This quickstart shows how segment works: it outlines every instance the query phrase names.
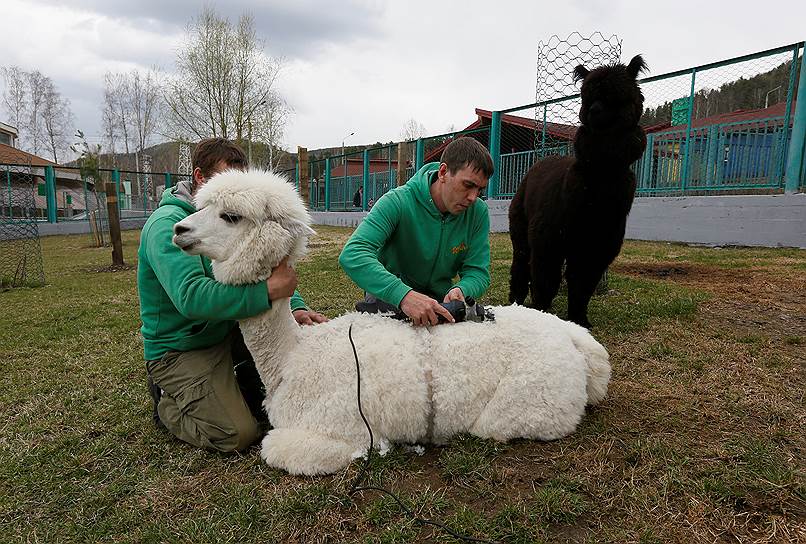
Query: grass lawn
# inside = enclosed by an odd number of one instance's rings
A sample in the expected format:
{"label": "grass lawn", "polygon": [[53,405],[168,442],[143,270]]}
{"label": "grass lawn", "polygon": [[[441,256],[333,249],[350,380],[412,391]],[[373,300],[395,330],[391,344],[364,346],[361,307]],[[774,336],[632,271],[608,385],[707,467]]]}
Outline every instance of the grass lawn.
{"label": "grass lawn", "polygon": [[[609,291],[591,301],[592,332],[610,351],[613,374],[608,399],[587,414],[575,434],[551,443],[520,441],[504,445],[460,435],[448,447],[427,446],[424,456],[400,447],[373,461],[371,481],[392,489],[421,516],[436,519],[467,535],[507,542],[806,542],[806,408],[806,251],[785,249],[720,249],[629,241],[611,270]],[[411,522],[392,500],[369,491],[350,499],[344,495],[359,465],[330,478],[291,477],[262,464],[256,447],[241,455],[224,456],[192,449],[152,427],[142,359],[134,268],[110,271],[110,249],[90,249],[88,235],[43,238],[46,287],[0,291],[0,542],[455,542],[451,536]],[[332,317],[346,311],[361,294],[338,269],[337,256],[351,229],[318,227],[310,256],[300,265],[300,290],[310,305]],[[484,302],[505,303],[511,249],[507,235],[492,235],[493,285]],[[124,232],[125,260],[135,266],[139,231]],[[555,312],[565,315],[565,298],[555,300]]]}

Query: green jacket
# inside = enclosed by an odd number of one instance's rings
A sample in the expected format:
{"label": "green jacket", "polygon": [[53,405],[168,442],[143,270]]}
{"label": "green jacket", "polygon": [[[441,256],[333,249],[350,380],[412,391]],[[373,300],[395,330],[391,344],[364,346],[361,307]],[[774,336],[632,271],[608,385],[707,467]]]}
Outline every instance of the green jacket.
{"label": "green jacket", "polygon": [[[235,320],[253,316],[271,308],[266,282],[243,286],[224,285],[214,279],[210,260],[205,257],[188,255],[172,244],[173,225],[196,211],[190,200],[188,189],[181,184],[164,192],[159,206],[148,219],[142,230],[138,255],[137,279],[145,360],[160,359],[167,351],[187,351],[206,348],[221,342],[233,328]],[[292,309],[304,308],[305,304],[296,292],[290,301]]]}
{"label": "green jacket", "polygon": [[[380,299],[397,306],[411,289],[441,298],[454,286],[459,286],[466,297],[480,297],[490,285],[489,217],[486,203],[478,198],[470,208],[457,215],[442,214],[431,199],[430,185],[435,178],[440,163],[430,163],[423,166],[406,184],[387,193],[377,202],[349,239],[340,256],[339,263],[349,277],[361,288]],[[454,278],[458,275],[460,279],[454,284]]]}

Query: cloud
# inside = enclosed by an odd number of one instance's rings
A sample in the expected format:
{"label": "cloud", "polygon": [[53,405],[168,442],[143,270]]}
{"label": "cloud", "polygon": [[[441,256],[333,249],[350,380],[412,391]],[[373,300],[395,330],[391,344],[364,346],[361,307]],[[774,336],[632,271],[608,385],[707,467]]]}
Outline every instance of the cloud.
{"label": "cloud", "polygon": [[[269,54],[294,58],[305,58],[311,56],[322,46],[331,43],[346,43],[358,37],[378,35],[377,23],[385,11],[381,3],[356,0],[336,2],[318,2],[314,0],[299,0],[292,2],[259,2],[244,0],[210,3],[220,16],[228,17],[234,23],[241,14],[247,13],[253,16],[258,35],[267,37],[266,44]],[[182,34],[190,20],[201,12],[203,5],[196,1],[184,0],[167,2],[162,0],[118,1],[86,0],[75,0],[70,3],[72,9],[108,19],[133,28],[143,28],[154,33]],[[45,6],[61,6],[63,2],[56,0],[32,0],[38,4]]]}

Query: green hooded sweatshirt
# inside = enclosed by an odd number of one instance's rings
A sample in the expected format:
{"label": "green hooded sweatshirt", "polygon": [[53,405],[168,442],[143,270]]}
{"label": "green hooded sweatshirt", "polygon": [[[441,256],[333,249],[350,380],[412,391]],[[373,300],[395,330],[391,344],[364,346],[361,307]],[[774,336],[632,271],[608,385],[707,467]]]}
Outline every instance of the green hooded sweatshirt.
{"label": "green hooded sweatshirt", "polygon": [[[440,213],[431,198],[430,185],[435,180],[440,162],[425,164],[406,184],[387,193],[379,199],[345,245],[338,262],[349,277],[361,288],[385,302],[398,306],[410,289],[439,298],[439,302],[454,285],[460,287],[465,297],[480,297],[490,285],[489,215],[486,203],[478,198],[467,210],[456,215]],[[460,279],[455,284],[453,280],[458,275]]]}
{"label": "green hooded sweatshirt", "polygon": [[[190,256],[171,243],[175,224],[196,211],[191,201],[189,183],[183,182],[164,192],[159,206],[148,219],[142,230],[138,255],[137,277],[145,360],[160,359],[167,351],[187,351],[206,348],[223,341],[234,325],[234,320],[255,316],[272,307],[265,282],[244,286],[225,285],[214,280],[210,259],[202,256]],[[291,300],[292,310],[305,308],[305,303],[296,291]]]}

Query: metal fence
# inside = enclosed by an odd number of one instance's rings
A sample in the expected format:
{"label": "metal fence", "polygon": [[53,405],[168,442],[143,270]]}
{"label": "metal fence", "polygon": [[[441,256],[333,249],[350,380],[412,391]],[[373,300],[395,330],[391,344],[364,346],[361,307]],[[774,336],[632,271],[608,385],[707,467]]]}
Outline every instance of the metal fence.
{"label": "metal fence", "polygon": [[[121,220],[148,217],[158,205],[162,192],[168,187],[188,177],[170,173],[141,172],[112,169],[100,169],[98,179],[83,176],[79,168],[58,165],[43,166],[0,164],[0,182],[3,186],[4,202],[22,202],[22,196],[32,189],[34,196],[24,209],[19,206],[7,206],[3,213],[15,217],[30,217],[37,221],[54,223],[84,221],[96,224],[100,230],[106,230],[105,184],[110,182],[115,185],[118,196],[118,207]],[[12,173],[22,168],[31,171],[30,183],[21,183]]]}
{"label": "metal fence", "polygon": [[[645,153],[633,166],[638,181],[637,194],[642,196],[777,193],[805,189],[806,163],[803,156],[806,139],[806,81],[803,56],[804,42],[638,80],[646,100],[641,123],[648,135]],[[421,138],[409,143],[413,151],[406,156],[406,180],[424,163],[437,160],[447,143],[460,136],[472,136],[489,148],[495,167],[485,198],[511,199],[527,171],[536,162],[549,155],[572,155],[580,104],[578,93],[497,111],[477,110],[478,120],[462,131]],[[375,155],[396,146],[392,145],[311,161],[311,209],[335,211],[367,209],[377,198],[397,184],[395,158],[384,171],[373,166]],[[360,186],[365,196],[360,207],[354,198]]]}
{"label": "metal fence", "polygon": [[[647,133],[646,153],[633,165],[638,182],[637,194],[644,196],[773,193],[803,188],[803,124],[806,120],[806,94],[803,89],[803,42],[639,80],[645,100],[641,123]],[[572,140],[579,123],[575,116],[557,112],[578,112],[580,95],[575,94],[501,111],[493,123],[500,136],[495,193],[499,198],[511,198],[528,168],[535,162],[550,154],[573,154]],[[560,110],[552,107],[557,104],[567,106]],[[533,127],[533,134],[528,134],[527,126]]]}
{"label": "metal fence", "polygon": [[[647,133],[646,153],[633,165],[638,182],[637,194],[645,196],[792,192],[805,189],[804,145],[806,141],[806,78],[802,42],[639,80],[646,101],[641,122]],[[573,155],[573,140],[578,126],[579,94],[543,99],[532,104],[495,111],[476,110],[477,120],[464,130],[341,153],[311,151],[309,163],[309,208],[321,211],[366,211],[385,193],[411,177],[423,164],[437,160],[448,143],[461,136],[474,137],[490,150],[495,170],[484,198],[511,199],[529,167],[548,155]],[[92,212],[99,209],[99,192],[108,181],[116,184],[121,219],[145,217],[155,209],[162,191],[182,178],[176,174],[102,170],[99,180],[83,179],[77,168],[47,166],[33,169],[38,182],[36,202],[30,213],[41,221],[92,221]],[[299,164],[279,171],[300,188]]]}

